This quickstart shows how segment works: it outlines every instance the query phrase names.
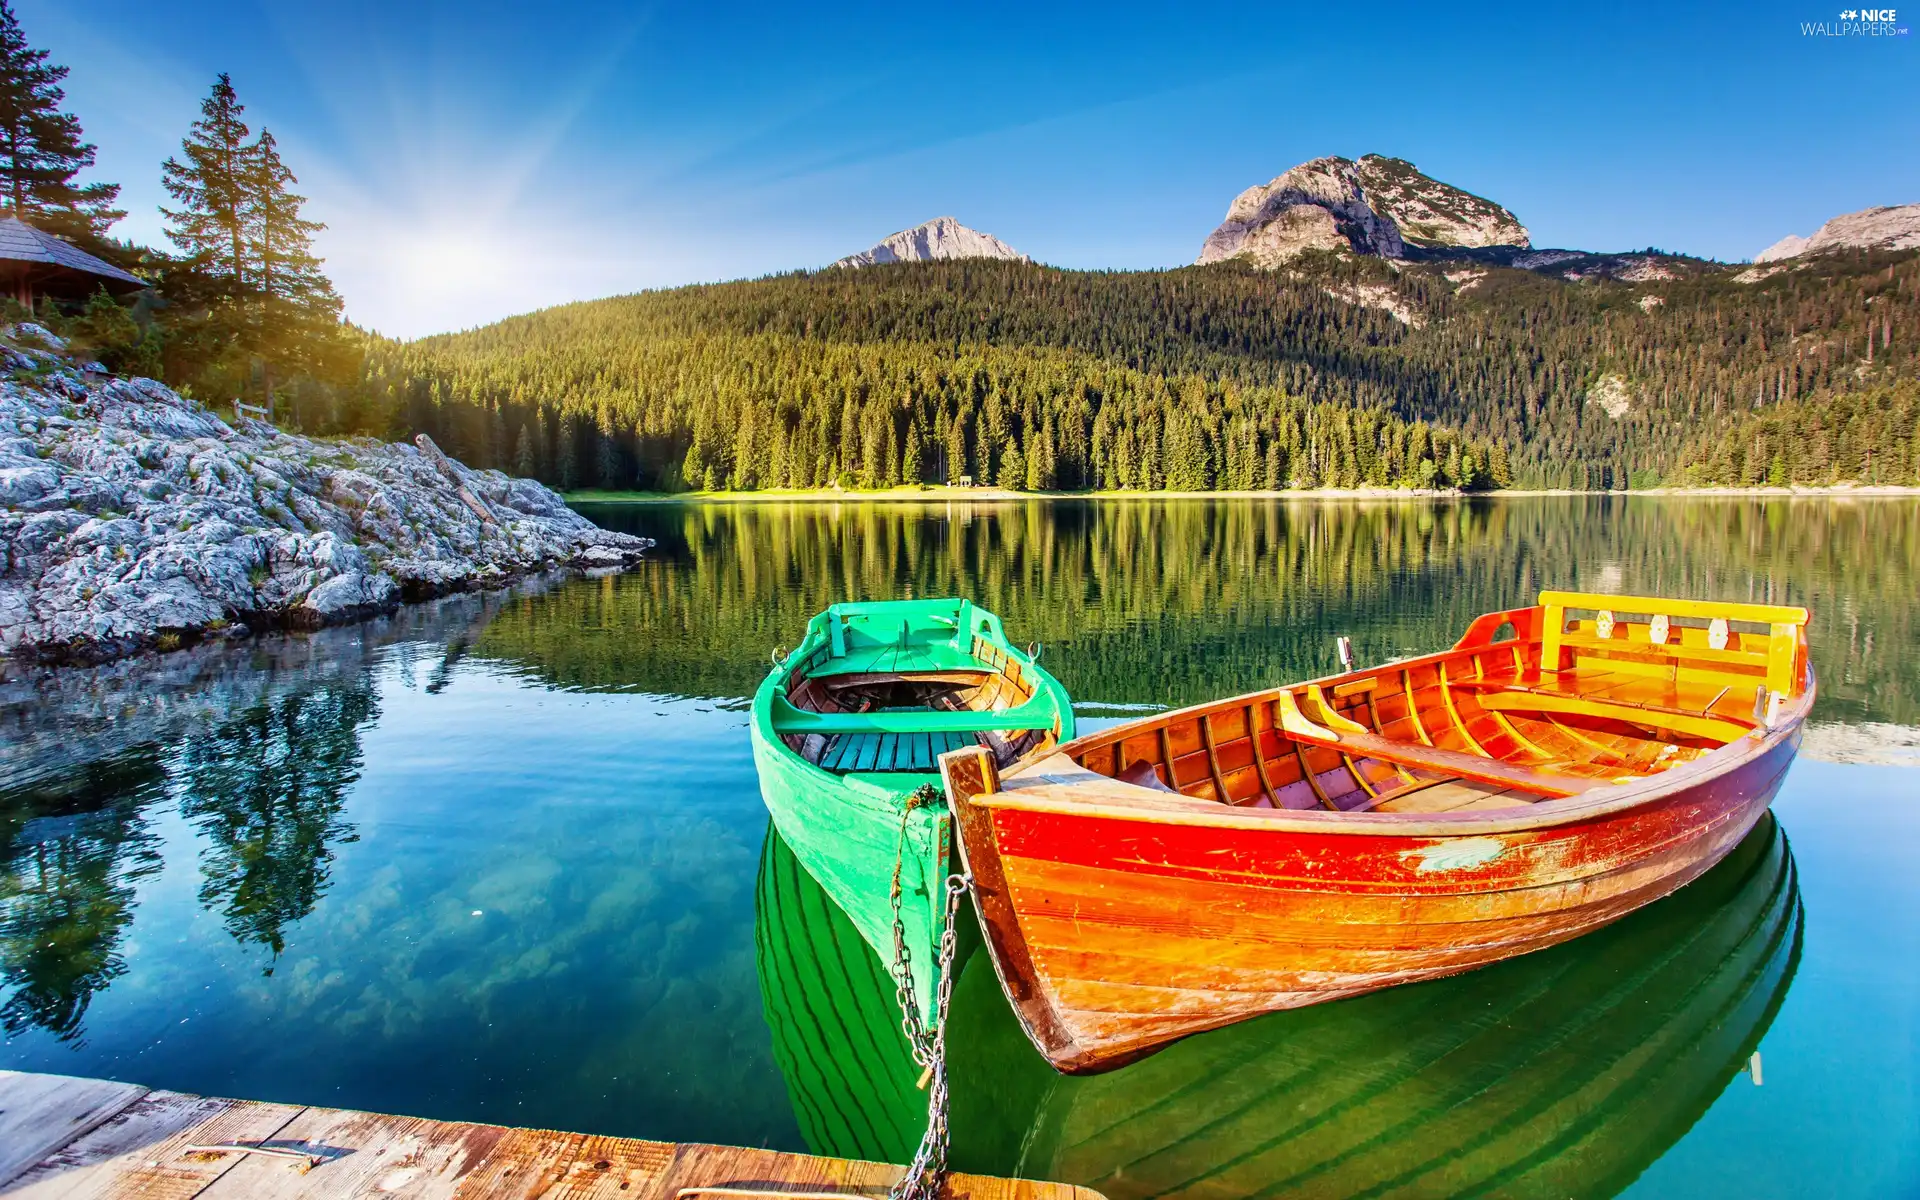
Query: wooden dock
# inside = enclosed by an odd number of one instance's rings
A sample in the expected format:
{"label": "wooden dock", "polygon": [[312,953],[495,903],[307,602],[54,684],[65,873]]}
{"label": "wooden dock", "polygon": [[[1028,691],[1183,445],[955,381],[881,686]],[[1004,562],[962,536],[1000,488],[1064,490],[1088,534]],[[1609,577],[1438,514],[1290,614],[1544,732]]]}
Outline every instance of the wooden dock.
{"label": "wooden dock", "polygon": [[[388,1200],[692,1200],[700,1198],[835,1197],[855,1200],[882,1196],[903,1171],[897,1166],[756,1149],[662,1142],[412,1118],[296,1105],[209,1098],[102,1080],[0,1071],[0,1197],[204,1200],[379,1197]],[[956,1200],[1102,1200],[1090,1189],[1058,1184],[955,1175],[947,1193]]]}

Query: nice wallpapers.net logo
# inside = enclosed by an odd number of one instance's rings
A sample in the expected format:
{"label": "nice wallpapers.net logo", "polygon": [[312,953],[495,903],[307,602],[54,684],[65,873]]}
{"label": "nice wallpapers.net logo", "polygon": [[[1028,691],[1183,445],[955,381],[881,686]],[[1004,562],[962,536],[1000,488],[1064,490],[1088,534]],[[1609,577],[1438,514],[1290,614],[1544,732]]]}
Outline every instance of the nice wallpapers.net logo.
{"label": "nice wallpapers.net logo", "polygon": [[1908,37],[1910,28],[1898,20],[1898,10],[1891,8],[1877,9],[1842,9],[1836,21],[1802,22],[1800,28],[1803,36],[1814,37]]}

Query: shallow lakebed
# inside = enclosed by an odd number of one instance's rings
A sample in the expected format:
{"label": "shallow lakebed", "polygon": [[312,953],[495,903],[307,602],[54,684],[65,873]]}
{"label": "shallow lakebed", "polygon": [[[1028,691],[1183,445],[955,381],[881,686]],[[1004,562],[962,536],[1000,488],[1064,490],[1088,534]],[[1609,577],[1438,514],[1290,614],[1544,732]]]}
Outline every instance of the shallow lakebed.
{"label": "shallow lakebed", "polygon": [[1920,604],[1920,500],[1546,497],[1436,501],[1148,500],[581,506],[595,521],[660,543],[637,571],[446,599],[364,625],[65,670],[0,669],[0,1067],[103,1076],[197,1092],[639,1136],[904,1158],[923,1111],[872,957],[768,830],[747,745],[745,697],[811,614],[833,600],[964,594],[1000,613],[1075,695],[1084,726],[1329,671],[1342,633],[1365,661],[1439,648],[1478,612],[1525,603],[1543,586],[1807,603],[1821,696],[1807,744],[1763,828],[1716,874],[1598,935],[1471,975],[1263,1019],[1200,1037],[1106,1077],[1058,1079],[1021,1040],[982,955],[964,965],[953,1015],[955,1164],[965,1169],[1070,1179],[1118,1197],[1157,1195],[1894,1195],[1920,1182]]}

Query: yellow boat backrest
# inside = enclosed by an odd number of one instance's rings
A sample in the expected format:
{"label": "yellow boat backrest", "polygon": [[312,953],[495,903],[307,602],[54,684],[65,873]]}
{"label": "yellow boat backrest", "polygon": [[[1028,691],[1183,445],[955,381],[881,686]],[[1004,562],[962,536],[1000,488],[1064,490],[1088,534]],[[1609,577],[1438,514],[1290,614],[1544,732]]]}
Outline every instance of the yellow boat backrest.
{"label": "yellow boat backrest", "polygon": [[[1541,591],[1538,603],[1544,611],[1540,659],[1542,672],[1558,672],[1563,647],[1573,651],[1575,668],[1594,659],[1605,660],[1609,669],[1673,674],[1677,678],[1744,680],[1783,694],[1792,694],[1807,609],[1796,606],[1573,592]],[[1568,610],[1591,612],[1593,617],[1568,622]]]}

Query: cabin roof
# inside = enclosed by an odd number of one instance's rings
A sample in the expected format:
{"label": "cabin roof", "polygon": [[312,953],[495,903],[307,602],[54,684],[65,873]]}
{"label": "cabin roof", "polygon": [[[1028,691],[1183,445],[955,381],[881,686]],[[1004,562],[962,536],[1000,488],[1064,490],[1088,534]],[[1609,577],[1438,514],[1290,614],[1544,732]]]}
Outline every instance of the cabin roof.
{"label": "cabin roof", "polygon": [[144,288],[147,282],[57,237],[40,230],[14,217],[0,217],[0,272],[17,275],[24,269],[38,283],[78,273]]}

